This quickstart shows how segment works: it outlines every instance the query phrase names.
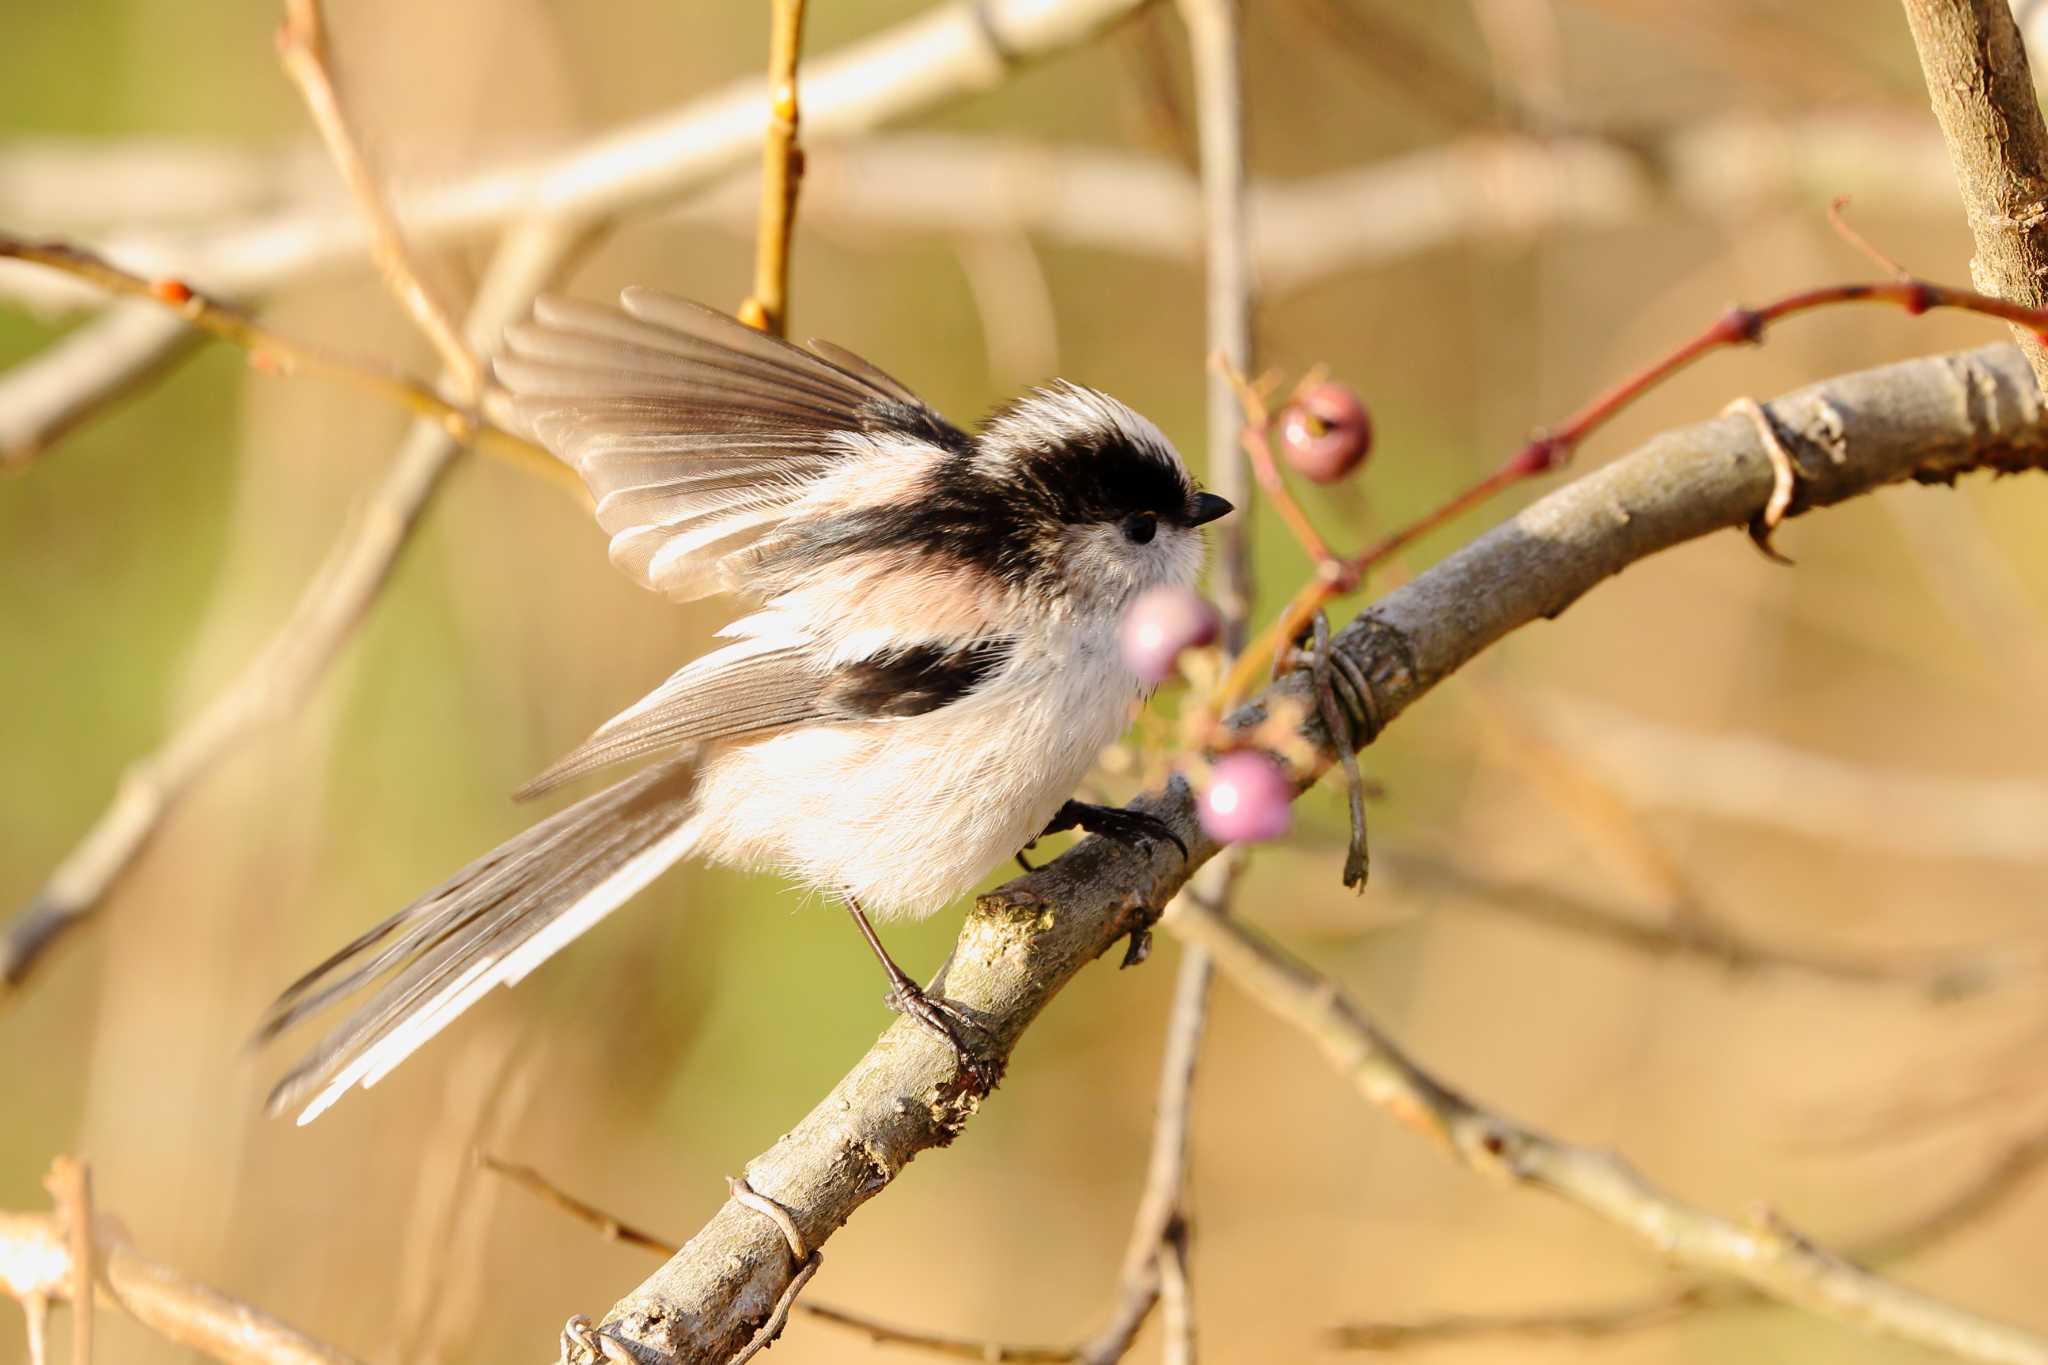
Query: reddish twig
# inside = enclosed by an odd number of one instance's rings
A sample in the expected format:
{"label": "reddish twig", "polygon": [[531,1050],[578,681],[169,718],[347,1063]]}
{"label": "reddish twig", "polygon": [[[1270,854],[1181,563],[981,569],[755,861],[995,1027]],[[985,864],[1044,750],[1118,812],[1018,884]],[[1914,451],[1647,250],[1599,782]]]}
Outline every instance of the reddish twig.
{"label": "reddish twig", "polygon": [[1645,394],[1714,351],[1739,344],[1758,344],[1769,326],[1785,318],[1831,306],[1863,302],[1892,304],[1915,316],[1942,307],[1994,317],[2048,335],[2048,310],[1913,278],[1888,281],[1838,284],[1793,293],[1756,308],[1733,306],[1697,335],[1593,397],[1553,428],[1539,430],[1500,467],[1417,520],[1381,539],[1353,558],[1331,561],[1320,537],[1312,532],[1302,543],[1320,568],[1316,576],[1301,588],[1269,627],[1240,655],[1211,705],[1214,713],[1223,714],[1248,694],[1280,649],[1300,638],[1324,604],[1361,586],[1370,571],[1420,538],[1507,488],[1561,466],[1594,433]]}

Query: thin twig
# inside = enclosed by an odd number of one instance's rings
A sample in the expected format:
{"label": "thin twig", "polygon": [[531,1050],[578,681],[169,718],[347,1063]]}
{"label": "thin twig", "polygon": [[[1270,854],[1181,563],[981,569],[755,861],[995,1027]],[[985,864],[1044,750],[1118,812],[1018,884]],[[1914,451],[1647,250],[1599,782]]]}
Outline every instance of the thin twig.
{"label": "thin twig", "polygon": [[608,1240],[640,1248],[665,1257],[674,1253],[678,1245],[613,1216],[565,1191],[531,1166],[507,1161],[478,1149],[472,1158],[479,1168],[505,1178],[567,1214],[589,1224]]}
{"label": "thin twig", "polygon": [[344,113],[330,65],[320,0],[286,0],[286,16],[277,33],[278,56],[302,96],[328,150],[368,228],[372,258],[391,291],[436,350],[465,406],[474,407],[482,395],[485,375],[481,364],[443,305],[412,264],[395,215],[376,176],[371,171]]}
{"label": "thin twig", "polygon": [[[315,687],[377,599],[427,505],[460,449],[444,422],[417,424],[387,471],[335,542],[282,625],[249,662],[156,750],[127,768],[107,809],[0,938],[0,986],[17,987],[57,940],[83,922],[140,854],[173,804],[225,754],[268,724],[293,714],[302,698]],[[536,223],[509,235],[492,262],[472,311],[471,328],[480,340],[493,337],[522,310],[577,238],[574,230]]]}
{"label": "thin twig", "polygon": [[800,116],[797,77],[806,0],[773,0],[769,68],[770,119],[764,141],[753,291],[743,303],[737,316],[750,325],[777,336],[786,335],[791,248],[796,205],[803,169],[803,152],[798,140]]}
{"label": "thin twig", "polygon": [[278,333],[177,278],[145,279],[81,248],[60,242],[33,242],[0,233],[0,257],[31,262],[87,282],[108,293],[151,301],[181,317],[190,327],[232,343],[249,352],[251,366],[260,372],[284,375],[307,374],[337,381],[384,399],[432,423],[454,441],[511,460],[525,471],[582,494],[582,486],[573,471],[535,444],[480,419],[472,410],[443,399],[431,386],[371,362],[345,358]]}
{"label": "thin twig", "polygon": [[1429,1138],[1477,1173],[1550,1192],[1632,1232],[1672,1263],[1733,1278],[1772,1298],[1863,1328],[1982,1361],[2037,1365],[2048,1362],[2048,1336],[1994,1320],[1874,1274],[1807,1239],[1767,1211],[1740,1225],[1685,1204],[1656,1187],[1616,1154],[1557,1141],[1454,1091],[1412,1061],[1328,979],[1235,922],[1185,900],[1162,923],[1180,938],[1209,948],[1220,970],[1257,1003],[1309,1036],[1369,1101]]}

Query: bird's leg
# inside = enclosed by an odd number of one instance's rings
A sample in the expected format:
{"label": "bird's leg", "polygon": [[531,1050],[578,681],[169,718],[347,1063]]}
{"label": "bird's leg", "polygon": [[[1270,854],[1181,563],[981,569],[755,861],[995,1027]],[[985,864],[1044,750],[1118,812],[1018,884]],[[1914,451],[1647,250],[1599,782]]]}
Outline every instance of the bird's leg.
{"label": "bird's leg", "polygon": [[893,961],[858,902],[851,896],[845,896],[845,904],[853,920],[884,969],[891,987],[887,1000],[891,1008],[908,1016],[920,1025],[948,1040],[961,1064],[984,1094],[992,1090],[1000,1076],[1001,1067],[980,1055],[967,1040],[962,1031],[976,1027],[962,1012],[942,999],[933,999]]}
{"label": "bird's leg", "polygon": [[1040,836],[1077,829],[1128,845],[1145,841],[1163,841],[1172,843],[1179,851],[1184,861],[1189,857],[1186,845],[1166,822],[1145,812],[1068,800],[1062,804]]}

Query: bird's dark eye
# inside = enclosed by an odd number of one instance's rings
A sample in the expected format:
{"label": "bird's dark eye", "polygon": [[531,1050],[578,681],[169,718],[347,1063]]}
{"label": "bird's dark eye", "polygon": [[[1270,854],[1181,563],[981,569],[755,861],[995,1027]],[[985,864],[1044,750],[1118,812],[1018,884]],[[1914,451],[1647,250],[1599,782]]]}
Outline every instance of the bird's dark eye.
{"label": "bird's dark eye", "polygon": [[1141,545],[1149,543],[1155,536],[1157,525],[1157,516],[1151,512],[1138,512],[1127,517],[1123,523],[1122,530],[1126,539],[1132,543]]}

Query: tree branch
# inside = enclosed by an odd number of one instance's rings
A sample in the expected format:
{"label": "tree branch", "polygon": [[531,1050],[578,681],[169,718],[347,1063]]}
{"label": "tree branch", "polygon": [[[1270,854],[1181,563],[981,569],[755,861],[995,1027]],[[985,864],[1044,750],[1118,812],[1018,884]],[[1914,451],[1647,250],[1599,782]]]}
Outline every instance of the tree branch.
{"label": "tree branch", "polygon": [[[1978,290],[2032,306],[2048,304],[2048,131],[2032,81],[2025,48],[2008,0],[1903,0],[1936,118],[1942,130],[1976,245],[1971,274]],[[2012,329],[2039,382],[2048,387],[2048,345],[2036,331],[2016,326]]]}
{"label": "tree branch", "polygon": [[[1605,578],[1654,553],[1713,531],[1746,526],[1771,495],[1775,477],[1752,422],[1724,417],[1667,434],[1551,494],[1373,605],[1334,642],[1372,684],[1382,719],[1390,720],[1510,630],[1558,614]],[[1906,480],[1945,483],[1970,470],[2027,471],[2048,466],[2048,439],[2037,389],[2016,350],[1996,347],[1847,375],[1781,398],[1771,405],[1801,475],[1793,515]],[[1171,847],[1139,850],[1089,838],[1041,869],[981,898],[968,914],[941,986],[947,998],[983,1026],[991,1055],[1005,1057],[1033,1018],[1075,973],[1135,928],[1146,905],[1163,905],[1219,847],[1200,830],[1186,785],[1179,781],[1137,804],[1167,822],[1191,850],[1186,864]],[[750,1186],[787,1210],[811,1247],[820,1245],[920,1152],[949,1144],[980,1103],[949,1046],[907,1021],[898,1021],[811,1112],[745,1169]],[[794,1270],[782,1232],[758,1213],[729,1201],[678,1254],[610,1310],[607,1332],[638,1347],[646,1360],[719,1361],[741,1347],[786,1289]],[[1283,698],[1312,718],[1309,676],[1285,676],[1232,719],[1245,727]],[[1325,765],[1336,759],[1312,719],[1304,732]]]}

